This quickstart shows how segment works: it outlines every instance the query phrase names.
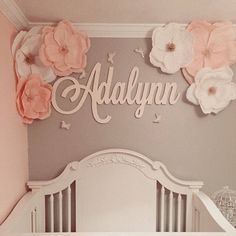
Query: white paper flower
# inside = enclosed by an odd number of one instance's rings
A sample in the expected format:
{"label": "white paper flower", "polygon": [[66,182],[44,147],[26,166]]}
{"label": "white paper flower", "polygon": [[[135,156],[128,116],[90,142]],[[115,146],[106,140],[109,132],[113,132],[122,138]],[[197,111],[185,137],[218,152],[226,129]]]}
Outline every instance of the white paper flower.
{"label": "white paper flower", "polygon": [[167,73],[172,74],[176,72],[181,68],[186,66],[192,62],[193,56],[193,39],[191,33],[185,30],[181,25],[174,23],[170,23],[165,26],[156,28],[153,33],[152,38],[152,49],[150,55],[150,61],[154,66],[159,67],[163,72]]}
{"label": "white paper flower", "polygon": [[195,83],[194,83],[188,88],[186,96],[189,101],[196,105],[200,105],[201,109],[202,109],[203,113],[207,114],[212,113],[217,113],[221,111],[227,106],[229,105],[230,101],[236,99],[236,84],[232,82],[233,75],[233,71],[228,67],[222,67],[217,69],[205,68],[201,69],[196,75],[195,79]]}
{"label": "white paper flower", "polygon": [[39,49],[42,43],[41,31],[41,27],[33,27],[29,32],[23,31],[20,32],[16,37],[13,43],[12,48],[12,53],[15,59],[15,68],[19,79],[26,78],[28,78],[29,75],[34,74],[38,74],[42,77],[45,82],[49,82],[53,81],[56,77],[56,76],[53,71],[49,66],[45,66],[41,61],[39,57]]}

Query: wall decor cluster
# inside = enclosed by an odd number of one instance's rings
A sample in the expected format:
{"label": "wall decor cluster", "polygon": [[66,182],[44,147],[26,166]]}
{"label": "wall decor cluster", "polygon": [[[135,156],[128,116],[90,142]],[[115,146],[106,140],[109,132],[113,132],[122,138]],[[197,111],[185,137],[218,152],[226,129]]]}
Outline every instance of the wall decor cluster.
{"label": "wall decor cluster", "polygon": [[[153,104],[160,105],[169,104],[173,105],[177,103],[180,97],[177,83],[172,82],[160,83],[138,82],[139,70],[137,66],[133,67],[126,82],[117,82],[112,84],[116,52],[108,52],[106,61],[110,64],[106,82],[99,82],[102,65],[97,61],[88,77],[85,71],[87,63],[87,53],[90,47],[90,40],[86,34],[75,29],[69,21],[63,20],[54,26],[34,27],[28,31],[20,31],[13,42],[12,51],[15,63],[15,68],[17,79],[16,103],[18,112],[24,123],[29,124],[36,119],[42,120],[50,116],[52,104],[53,108],[62,114],[72,114],[80,110],[86,99],[90,96],[93,116],[98,123],[107,123],[112,119],[108,113],[104,116],[99,114],[98,106],[102,104],[137,104],[138,107],[135,112],[135,118],[141,118],[147,105]],[[167,76],[181,70],[183,75],[189,86],[186,92],[186,97],[190,103],[199,106],[204,114],[217,113],[223,110],[232,100],[236,99],[236,85],[233,81],[233,72],[230,66],[236,62],[236,32],[231,21],[226,21],[211,24],[205,21],[193,21],[186,27],[176,23],[171,23],[154,29],[152,37],[152,48],[149,55],[150,61],[153,66],[158,68]],[[64,82],[70,83],[60,94],[63,99],[70,95],[71,103],[77,101],[76,106],[70,110],[63,110],[57,98],[58,88]],[[136,48],[132,50],[144,59],[144,49]],[[153,123],[159,123],[161,117],[158,113]],[[86,85],[80,83],[80,79],[87,79]],[[79,73],[78,79],[73,77],[72,73]]]}
{"label": "wall decor cluster", "polygon": [[16,103],[18,112],[22,118],[24,123],[28,124],[32,123],[34,119],[44,119],[50,116],[51,111],[52,87],[49,83],[55,80],[59,76],[67,76],[74,72],[81,73],[84,77],[84,68],[86,67],[87,61],[86,53],[90,47],[90,41],[87,35],[73,28],[70,22],[66,21],[60,21],[55,27],[51,26],[41,27],[33,27],[29,32],[21,31],[16,37],[13,43],[12,51],[15,61],[15,69],[17,76],[17,99]]}

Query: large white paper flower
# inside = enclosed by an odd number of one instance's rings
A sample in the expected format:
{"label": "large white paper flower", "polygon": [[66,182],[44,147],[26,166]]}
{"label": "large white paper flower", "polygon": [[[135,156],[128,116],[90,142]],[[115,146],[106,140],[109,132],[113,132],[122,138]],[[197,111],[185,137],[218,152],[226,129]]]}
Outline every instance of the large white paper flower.
{"label": "large white paper flower", "polygon": [[12,48],[12,53],[15,59],[15,67],[17,75],[19,79],[28,78],[28,76],[34,74],[38,74],[42,77],[45,82],[49,82],[53,81],[56,77],[56,76],[53,71],[49,66],[45,66],[41,61],[39,57],[39,49],[42,43],[41,28],[42,27],[33,27],[29,32],[23,31],[20,32],[16,37],[13,43]]}
{"label": "large white paper flower", "polygon": [[200,105],[201,109],[202,109],[203,113],[207,114],[212,113],[217,113],[221,111],[227,106],[229,105],[230,101],[236,99],[236,84],[232,82],[233,75],[233,71],[228,67],[222,67],[217,69],[205,68],[201,69],[196,75],[195,79],[195,83],[194,83],[188,88],[186,96],[189,101],[196,105]]}
{"label": "large white paper flower", "polygon": [[193,56],[193,39],[191,33],[185,30],[181,25],[174,23],[170,23],[164,26],[156,28],[153,33],[152,38],[152,49],[150,55],[150,61],[154,66],[159,67],[163,72],[167,73],[172,74],[176,72],[181,68],[186,66],[192,62]]}

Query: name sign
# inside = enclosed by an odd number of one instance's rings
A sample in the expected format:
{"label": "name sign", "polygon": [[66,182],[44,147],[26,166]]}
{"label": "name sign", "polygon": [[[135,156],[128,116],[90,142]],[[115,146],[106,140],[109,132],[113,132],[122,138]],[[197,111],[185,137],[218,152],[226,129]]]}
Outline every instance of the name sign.
{"label": "name sign", "polygon": [[[138,106],[135,112],[135,118],[141,118],[144,112],[146,105],[156,104],[157,105],[164,105],[168,104],[172,105],[177,103],[180,97],[176,83],[162,83],[158,82],[154,83],[146,82],[138,82],[139,72],[139,68],[135,66],[131,71],[127,82],[120,82],[112,83],[114,70],[114,66],[110,66],[108,70],[107,80],[104,82],[99,82],[101,70],[101,63],[97,63],[94,67],[88,79],[87,84],[81,84],[80,81],[70,76],[62,77],[56,80],[53,86],[52,100],[52,104],[56,111],[62,114],[73,114],[80,110],[88,97],[90,97],[93,116],[96,121],[100,123],[108,123],[112,117],[108,113],[105,117],[101,117],[98,110],[99,105],[106,104],[106,105],[111,104],[115,105],[118,104],[126,104],[130,105],[137,104]],[[59,90],[58,87],[67,81],[71,84],[67,86],[59,93],[62,98],[66,98],[70,94],[70,101],[76,104],[72,110],[63,110],[60,106],[57,96]]]}

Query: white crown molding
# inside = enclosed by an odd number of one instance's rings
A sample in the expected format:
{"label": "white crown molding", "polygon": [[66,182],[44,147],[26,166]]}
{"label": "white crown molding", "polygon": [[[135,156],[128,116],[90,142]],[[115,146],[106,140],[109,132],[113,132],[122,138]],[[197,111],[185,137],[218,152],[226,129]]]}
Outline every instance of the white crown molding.
{"label": "white crown molding", "polygon": [[[100,38],[150,38],[152,34],[153,29],[156,27],[162,26],[165,24],[156,23],[158,24],[128,24],[124,23],[122,24],[118,24],[110,23],[112,24],[100,23],[73,23],[73,25],[79,29],[79,30],[84,31],[88,34],[89,37]],[[41,25],[43,26],[48,25],[52,25],[55,23],[49,22],[29,22],[29,27],[37,26]],[[180,24],[181,26],[186,27],[186,24]]]}
{"label": "white crown molding", "polygon": [[21,9],[19,7],[14,0],[0,0],[0,11],[7,17],[9,21],[13,23],[13,24],[18,30],[29,27],[29,23],[27,18],[25,16]]}

